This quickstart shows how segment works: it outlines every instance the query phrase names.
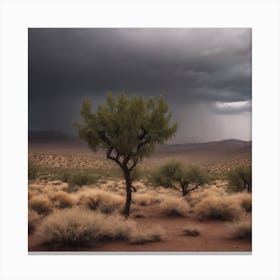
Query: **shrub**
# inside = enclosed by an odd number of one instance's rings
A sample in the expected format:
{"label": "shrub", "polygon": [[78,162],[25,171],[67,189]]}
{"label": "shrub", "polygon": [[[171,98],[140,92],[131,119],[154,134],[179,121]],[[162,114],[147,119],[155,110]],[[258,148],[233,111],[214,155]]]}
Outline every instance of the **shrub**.
{"label": "shrub", "polygon": [[34,232],[36,225],[40,218],[40,215],[38,213],[31,209],[29,209],[28,212],[28,234],[32,234],[30,233]]}
{"label": "shrub", "polygon": [[54,206],[58,208],[64,208],[71,207],[76,204],[76,199],[70,194],[66,192],[62,191],[55,191],[57,192],[52,192],[50,195],[50,197],[53,202]]}
{"label": "shrub", "polygon": [[30,208],[37,212],[39,214],[48,214],[51,210],[52,206],[50,201],[47,195],[43,194],[39,194],[39,195],[34,196],[29,200],[29,204]]}
{"label": "shrub", "polygon": [[29,160],[28,163],[28,179],[35,179],[37,176],[39,169],[38,167],[33,161]]}
{"label": "shrub", "polygon": [[95,175],[86,173],[87,172],[76,172],[78,173],[71,174],[68,180],[69,185],[72,189],[75,187],[80,187],[85,185],[89,185],[93,184],[97,182],[97,178]]}
{"label": "shrub", "polygon": [[226,196],[228,195],[226,191],[222,188],[214,187],[210,187],[201,190],[197,190],[197,191],[191,193],[191,195],[186,198],[188,202],[189,202],[191,206],[195,206],[198,203],[204,199],[208,197],[221,197]]}
{"label": "shrub", "polygon": [[88,189],[84,189],[77,193],[78,196],[79,204],[85,206],[90,209],[93,210],[99,210],[103,213],[107,214],[115,212],[121,212],[123,209],[124,198],[122,196],[101,190]]}
{"label": "shrub", "polygon": [[181,198],[172,197],[170,196],[171,197],[166,197],[164,201],[160,204],[160,210],[163,215],[170,216],[180,216],[182,217],[187,216],[189,210],[189,206],[187,202]]}
{"label": "shrub", "polygon": [[221,220],[226,221],[231,221],[237,219],[239,219],[242,214],[242,209],[240,205],[234,200],[229,197],[207,197],[194,206],[194,211],[200,220],[211,219]]}
{"label": "shrub", "polygon": [[139,243],[160,240],[163,236],[163,231],[158,228],[153,229],[151,228],[145,232],[138,229],[136,223],[122,217],[119,215],[105,215],[100,213],[74,207],[70,209],[59,210],[45,218],[37,229],[36,233],[42,244],[50,244],[57,247],[62,246],[70,246],[74,247],[87,246],[97,246],[99,240],[115,240],[117,239],[126,240],[132,243]]}
{"label": "shrub", "polygon": [[228,186],[228,190],[232,192],[237,192],[245,190],[245,189],[249,192],[251,192],[252,182],[252,170],[251,166],[238,166],[238,167],[228,172],[227,177],[229,182]]}
{"label": "shrub", "polygon": [[200,235],[200,231],[199,230],[194,228],[187,227],[183,229],[183,234],[187,236],[191,236],[195,237]]}
{"label": "shrub", "polygon": [[133,203],[137,204],[135,205],[146,206],[151,205],[155,203],[159,203],[161,201],[155,196],[153,196],[149,194],[141,193],[135,193],[132,198]]}
{"label": "shrub", "polygon": [[237,239],[251,239],[252,237],[252,225],[251,221],[241,221],[236,223],[235,223],[231,225],[230,238]]}
{"label": "shrub", "polygon": [[165,238],[165,231],[162,227],[158,226],[154,226],[154,227],[147,229],[143,231],[140,230],[135,228],[131,232],[129,238],[129,242],[132,244],[143,244],[147,242],[154,242],[162,240]]}
{"label": "shrub", "polygon": [[241,193],[232,194],[231,197],[231,198],[236,200],[246,212],[251,212],[252,210],[252,195],[250,193],[246,193],[243,192]]}

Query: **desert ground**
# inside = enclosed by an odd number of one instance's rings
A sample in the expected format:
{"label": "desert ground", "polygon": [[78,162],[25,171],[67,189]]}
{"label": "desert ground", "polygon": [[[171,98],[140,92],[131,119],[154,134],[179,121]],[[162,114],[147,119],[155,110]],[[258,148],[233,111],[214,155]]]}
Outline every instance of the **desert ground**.
{"label": "desert ground", "polygon": [[[116,164],[106,159],[102,151],[94,153],[84,145],[51,143],[29,143],[29,160],[32,164],[30,172],[32,173],[28,181],[28,252],[49,251],[129,252],[251,252],[252,248],[251,239],[252,193],[242,192],[229,192],[227,188],[228,182],[225,173],[238,165],[251,165],[251,147],[233,141],[191,147],[179,146],[161,146],[151,158],[144,160],[139,166],[139,176],[134,180],[133,185],[136,189],[132,194],[131,214],[126,220],[122,215],[125,199],[125,184],[121,172]],[[149,180],[149,176],[153,170],[171,159],[176,159],[188,164],[199,164],[209,172],[211,180],[183,197],[179,189],[169,188],[153,185]],[[81,183],[69,182],[69,176],[78,172],[86,174],[87,180]]]}

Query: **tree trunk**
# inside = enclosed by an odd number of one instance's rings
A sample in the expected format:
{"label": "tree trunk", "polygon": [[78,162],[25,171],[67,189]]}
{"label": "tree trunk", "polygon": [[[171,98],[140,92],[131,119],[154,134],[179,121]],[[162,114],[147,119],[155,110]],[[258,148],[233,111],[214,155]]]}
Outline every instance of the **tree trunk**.
{"label": "tree trunk", "polygon": [[187,192],[188,183],[181,183],[182,193],[183,196],[186,196]]}
{"label": "tree trunk", "polygon": [[126,218],[129,216],[130,209],[131,203],[131,189],[132,185],[131,178],[131,172],[127,169],[123,169],[125,179],[126,183],[126,201],[124,211],[123,213]]}

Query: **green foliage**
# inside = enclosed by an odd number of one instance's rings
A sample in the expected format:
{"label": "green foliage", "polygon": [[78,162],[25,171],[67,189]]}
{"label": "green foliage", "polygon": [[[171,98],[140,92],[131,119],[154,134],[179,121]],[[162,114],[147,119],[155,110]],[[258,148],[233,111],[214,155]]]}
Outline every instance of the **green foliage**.
{"label": "green foliage", "polygon": [[171,114],[168,109],[168,106],[162,97],[158,98],[157,102],[151,97],[146,100],[138,96],[132,97],[128,97],[122,92],[117,98],[110,94],[107,96],[107,103],[103,105],[99,105],[95,112],[91,112],[91,104],[90,100],[84,100],[81,111],[82,123],[74,124],[78,129],[80,138],[85,139],[91,149],[104,148],[108,151],[117,153],[121,158],[129,155],[129,159],[136,163],[143,158],[151,155],[155,148],[156,144],[161,143],[173,136],[177,129],[177,124],[170,125]]}
{"label": "green foliage", "polygon": [[75,173],[70,175],[68,179],[68,181],[70,188],[80,187],[84,185],[89,185],[93,184],[97,182],[97,178],[95,175],[86,173],[87,172],[77,172]]}
{"label": "green foliage", "polygon": [[38,174],[39,168],[35,163],[30,160],[28,162],[28,179],[34,179],[36,178]]}
{"label": "green foliage", "polygon": [[184,167],[182,163],[177,161],[171,161],[169,162],[160,167],[159,168],[159,169],[152,173],[150,177],[152,185],[153,184],[154,185],[166,187],[174,187],[173,183],[177,181],[177,182],[180,181],[184,173]]}
{"label": "green foliage", "polygon": [[131,188],[133,190],[131,174],[136,165],[145,157],[149,157],[155,149],[156,144],[162,143],[174,135],[177,129],[177,124],[170,125],[171,114],[165,101],[161,95],[156,102],[152,96],[146,100],[139,96],[131,97],[127,97],[123,92],[116,97],[110,94],[108,95],[106,104],[98,106],[96,112],[91,112],[91,104],[90,100],[84,100],[81,111],[82,122],[74,125],[78,128],[80,138],[86,140],[90,148],[94,151],[99,148],[105,150],[108,159],[115,161],[122,169],[126,183],[126,201],[124,211],[124,215],[128,218],[131,204]]}
{"label": "green foliage", "polygon": [[[158,185],[166,187],[175,187],[174,184],[178,182],[181,186],[185,184],[186,188],[189,184],[194,184],[201,185],[205,184],[208,180],[206,171],[201,168],[201,167],[193,165],[185,166],[180,162],[172,160],[159,168],[156,172],[152,173],[151,178],[151,184]],[[187,189],[184,191],[188,191]]]}
{"label": "green foliage", "polygon": [[227,178],[229,182],[228,186],[228,190],[232,192],[238,192],[242,191],[247,187],[245,186],[250,185],[251,187],[252,181],[252,171],[251,166],[239,166],[234,169],[229,171],[227,175]]}

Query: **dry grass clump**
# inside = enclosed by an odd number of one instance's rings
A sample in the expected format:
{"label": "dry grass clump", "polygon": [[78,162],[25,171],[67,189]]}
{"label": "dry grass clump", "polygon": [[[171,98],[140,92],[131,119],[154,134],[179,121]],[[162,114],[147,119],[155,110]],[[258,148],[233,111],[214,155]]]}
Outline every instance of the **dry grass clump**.
{"label": "dry grass clump", "polygon": [[94,212],[76,207],[70,209],[58,210],[44,219],[37,229],[36,234],[41,241],[42,244],[50,244],[56,247],[63,246],[71,246],[75,247],[86,246],[96,247],[99,240],[126,240],[132,243],[140,243],[160,240],[163,236],[163,231],[157,228],[148,230],[147,232],[139,230],[135,222],[125,219],[121,216],[116,214],[112,215],[105,215],[99,212]]}
{"label": "dry grass clump", "polygon": [[34,196],[28,201],[29,205],[30,208],[35,211],[39,214],[47,214],[51,211],[52,207],[51,201],[50,200],[47,194],[40,194],[35,196]]}
{"label": "dry grass clump", "polygon": [[186,198],[191,205],[192,206],[194,206],[200,202],[204,199],[208,197],[222,197],[226,195],[227,195],[227,193],[224,188],[212,187],[208,187],[210,188],[207,188],[192,192],[189,196],[186,197]]}
{"label": "dry grass clump", "polygon": [[236,200],[246,212],[251,212],[252,210],[252,194],[242,192],[244,193],[239,193],[233,194],[232,193],[231,198]]}
{"label": "dry grass clump", "polygon": [[190,236],[195,237],[200,235],[200,231],[198,229],[190,227],[187,227],[183,229],[183,234],[187,236]]}
{"label": "dry grass clump", "polygon": [[74,196],[66,192],[62,191],[57,191],[55,192],[51,192],[49,196],[52,202],[53,202],[53,206],[61,209],[64,208],[71,207],[75,205],[77,201]]}
{"label": "dry grass clump", "polygon": [[195,205],[194,210],[195,213],[197,217],[201,220],[212,219],[226,221],[230,221],[235,220],[240,218],[242,214],[242,209],[238,202],[230,197],[226,196],[224,197],[207,197],[197,204]]}
{"label": "dry grass clump", "polygon": [[252,237],[252,225],[251,221],[239,221],[241,222],[234,223],[230,225],[231,229],[230,234],[230,238],[237,239],[251,239]]}
{"label": "dry grass clump", "polygon": [[148,206],[156,203],[160,203],[158,202],[162,201],[155,196],[147,193],[134,193],[132,196],[132,202],[136,204],[136,205],[143,206]]}
{"label": "dry grass clump", "polygon": [[119,212],[123,210],[124,204],[124,197],[120,196],[120,195],[101,190],[91,189],[84,189],[77,193],[78,197],[79,204],[85,206],[90,209],[93,210],[99,210],[103,213],[107,214],[112,213],[116,211]]}
{"label": "dry grass clump", "polygon": [[166,197],[164,201],[160,204],[160,210],[163,215],[170,216],[179,216],[183,217],[187,216],[188,212],[190,209],[189,205],[184,199],[170,196],[168,197]]}
{"label": "dry grass clump", "polygon": [[36,225],[40,219],[40,215],[38,213],[31,209],[29,209],[28,212],[28,234],[30,234],[35,230],[36,226]]}
{"label": "dry grass clump", "polygon": [[162,227],[158,226],[154,226],[154,227],[147,229],[143,231],[140,230],[135,227],[134,228],[130,233],[129,238],[129,242],[132,244],[143,244],[147,242],[154,242],[159,241],[164,239],[166,235],[165,231]]}

